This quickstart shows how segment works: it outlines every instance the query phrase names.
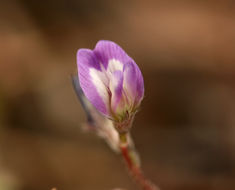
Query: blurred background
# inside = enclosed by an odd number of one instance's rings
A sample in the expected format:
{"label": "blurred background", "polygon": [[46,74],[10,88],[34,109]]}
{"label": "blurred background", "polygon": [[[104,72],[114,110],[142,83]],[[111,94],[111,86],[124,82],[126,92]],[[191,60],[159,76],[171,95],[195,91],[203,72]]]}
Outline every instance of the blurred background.
{"label": "blurred background", "polygon": [[0,190],[49,190],[55,186],[60,190],[110,190],[116,187],[120,187],[130,190],[136,189],[119,156],[113,153],[105,143],[94,135],[81,130],[81,125],[87,120],[72,87],[70,75],[76,72],[76,53],[79,48],[93,48],[98,40],[105,39],[114,41],[124,48],[140,67],[145,79],[145,96],[141,110],[137,115],[132,132],[137,148],[141,154],[143,168],[146,174],[164,190],[235,190],[235,47],[235,2],[231,0],[133,0],[129,1],[89,0],[51,0],[47,1],[25,0],[1,0],[0,5]]}

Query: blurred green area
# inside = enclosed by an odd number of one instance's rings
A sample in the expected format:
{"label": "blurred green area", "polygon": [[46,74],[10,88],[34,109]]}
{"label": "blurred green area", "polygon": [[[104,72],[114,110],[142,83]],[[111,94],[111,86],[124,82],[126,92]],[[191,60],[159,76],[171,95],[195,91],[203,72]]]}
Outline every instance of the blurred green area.
{"label": "blurred green area", "polygon": [[135,189],[118,155],[114,154],[102,141],[93,135],[82,131],[80,126],[87,120],[73,90],[69,74],[76,72],[76,52],[78,48],[93,48],[99,39],[110,39],[121,45],[137,63],[143,72],[146,92],[141,110],[137,115],[132,132],[138,149],[141,154],[143,167],[146,174],[164,190],[235,190],[235,127],[235,74],[235,2],[230,0],[221,1],[217,0],[196,1],[192,0],[163,1],[159,0],[136,1],[80,0],[57,0],[44,1],[14,0],[4,1],[0,2],[0,144],[0,190],[41,190],[56,187],[60,190],[89,190],[93,189],[100,190],[122,187],[129,190]]}

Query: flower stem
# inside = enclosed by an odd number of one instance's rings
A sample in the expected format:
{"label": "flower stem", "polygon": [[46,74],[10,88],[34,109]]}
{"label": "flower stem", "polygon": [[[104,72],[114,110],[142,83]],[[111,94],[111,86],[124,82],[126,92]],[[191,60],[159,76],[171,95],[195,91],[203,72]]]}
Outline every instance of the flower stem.
{"label": "flower stem", "polygon": [[122,156],[125,161],[129,171],[130,171],[130,173],[134,178],[137,184],[144,190],[160,190],[160,189],[144,176],[142,171],[138,162],[139,159],[136,152],[134,148],[129,146],[127,139],[127,133],[119,133],[120,141],[120,150],[122,154]]}

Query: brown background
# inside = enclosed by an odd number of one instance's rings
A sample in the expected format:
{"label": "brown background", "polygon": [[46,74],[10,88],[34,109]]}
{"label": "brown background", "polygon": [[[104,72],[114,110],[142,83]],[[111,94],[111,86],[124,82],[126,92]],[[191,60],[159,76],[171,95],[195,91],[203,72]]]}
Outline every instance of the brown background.
{"label": "brown background", "polygon": [[116,187],[121,187],[130,190],[136,189],[129,177],[120,158],[109,149],[103,141],[92,134],[85,133],[80,129],[86,118],[72,88],[70,74],[76,72],[76,51],[80,48],[93,48],[98,40],[103,39],[112,40],[121,45],[135,60],[143,72],[146,91],[142,107],[136,118],[132,133],[141,156],[144,172],[164,190],[235,190],[235,184],[235,68],[235,3],[231,0],[169,0],[165,1],[161,0],[112,1],[106,0],[95,1],[89,0],[51,0],[47,1],[25,0],[1,0],[0,5],[0,190],[48,190],[55,186],[60,190],[110,190]]}

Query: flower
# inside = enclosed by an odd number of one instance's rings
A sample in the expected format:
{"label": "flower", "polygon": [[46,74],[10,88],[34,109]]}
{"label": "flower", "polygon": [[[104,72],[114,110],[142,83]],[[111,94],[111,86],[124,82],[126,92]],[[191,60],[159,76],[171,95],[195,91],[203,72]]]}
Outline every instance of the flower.
{"label": "flower", "polygon": [[144,86],[143,77],[140,70],[133,59],[127,55],[127,54],[122,48],[112,41],[102,40],[95,45],[94,50],[86,49],[79,49],[77,53],[77,58],[78,74],[80,82],[80,85],[86,97],[95,108],[101,113],[111,119],[121,127],[124,125],[130,125],[137,110],[144,96]]}

